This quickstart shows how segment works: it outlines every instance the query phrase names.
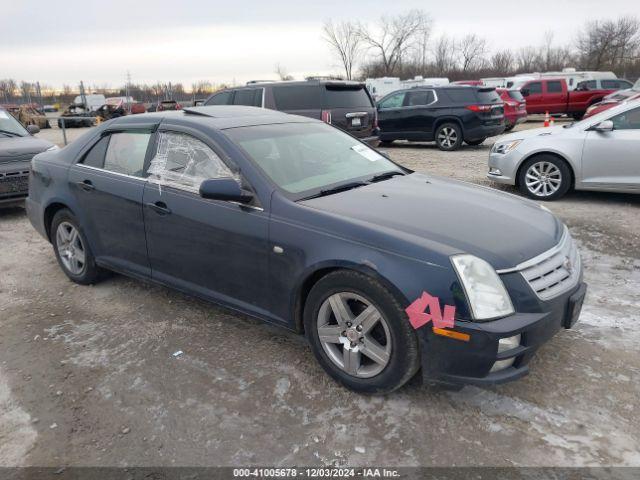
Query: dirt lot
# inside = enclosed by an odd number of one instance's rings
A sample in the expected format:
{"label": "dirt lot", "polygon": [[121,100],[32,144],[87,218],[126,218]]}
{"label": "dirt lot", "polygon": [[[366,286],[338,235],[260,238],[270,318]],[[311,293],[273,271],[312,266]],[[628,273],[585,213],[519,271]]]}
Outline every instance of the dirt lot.
{"label": "dirt lot", "polygon": [[[70,283],[56,264],[50,245],[35,233],[21,208],[0,212],[0,391],[0,465],[68,466],[292,464],[483,465],[640,465],[640,330],[637,326],[640,299],[640,196],[574,193],[548,206],[566,222],[580,243],[589,292],[581,319],[574,330],[560,332],[534,359],[529,376],[515,383],[490,389],[467,387],[458,393],[412,384],[387,397],[362,397],[337,386],[321,371],[302,338],[169,290],[116,276],[90,288]],[[442,153],[431,145],[398,145],[387,149],[394,159],[416,170],[489,185],[484,176],[490,142],[453,153]],[[55,128],[42,135],[62,140]]]}

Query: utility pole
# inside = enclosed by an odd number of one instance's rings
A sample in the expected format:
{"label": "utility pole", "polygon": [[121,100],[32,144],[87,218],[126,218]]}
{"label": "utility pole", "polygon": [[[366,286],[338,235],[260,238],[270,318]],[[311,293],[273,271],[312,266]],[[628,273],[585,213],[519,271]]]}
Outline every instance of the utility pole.
{"label": "utility pole", "polygon": [[89,110],[89,105],[88,107],[83,81],[80,81],[80,93],[81,99],[84,105],[85,111],[88,112]]}
{"label": "utility pole", "polygon": [[127,81],[125,89],[125,97],[127,106],[127,110],[130,115],[131,112],[130,89],[131,82],[131,78],[130,71],[127,71]]}

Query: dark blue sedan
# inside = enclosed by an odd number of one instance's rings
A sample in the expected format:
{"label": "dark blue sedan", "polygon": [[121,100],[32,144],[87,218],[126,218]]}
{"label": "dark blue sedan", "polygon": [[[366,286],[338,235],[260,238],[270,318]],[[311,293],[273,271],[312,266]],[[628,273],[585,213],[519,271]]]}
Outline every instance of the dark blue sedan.
{"label": "dark blue sedan", "polygon": [[500,383],[524,376],[535,350],[562,328],[570,328],[577,319],[585,292],[579,254],[567,228],[553,215],[535,203],[489,189],[411,172],[344,132],[319,121],[251,107],[214,106],[118,118],[99,126],[60,151],[42,153],[33,159],[27,208],[32,225],[51,242],[61,268],[73,282],[93,284],[108,270],[163,284],[305,334],[319,362],[334,379],[359,392],[384,393],[402,386],[419,371],[428,380],[451,385]]}

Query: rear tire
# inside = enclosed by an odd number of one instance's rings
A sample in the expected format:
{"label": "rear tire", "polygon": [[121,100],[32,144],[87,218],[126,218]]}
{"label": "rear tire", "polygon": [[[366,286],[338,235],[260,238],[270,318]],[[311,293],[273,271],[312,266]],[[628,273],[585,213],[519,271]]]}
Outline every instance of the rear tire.
{"label": "rear tire", "polygon": [[350,389],[360,393],[377,394],[388,393],[401,387],[414,376],[420,365],[418,339],[402,307],[393,295],[375,279],[353,271],[341,270],[330,273],[316,283],[309,294],[304,308],[304,320],[305,330],[315,357],[326,372],[335,380]]}
{"label": "rear tire", "polygon": [[443,151],[453,151],[459,149],[463,140],[461,128],[456,123],[444,123],[437,128],[435,134],[435,140],[439,149]]}
{"label": "rear tire", "polygon": [[51,239],[57,260],[62,270],[73,282],[84,285],[94,284],[99,278],[103,271],[95,264],[95,259],[84,234],[77,220],[70,210],[62,209],[55,214],[51,225]]}
{"label": "rear tire", "polygon": [[518,187],[521,192],[528,197],[536,200],[549,201],[555,200],[565,195],[571,185],[571,171],[566,162],[553,155],[543,154],[532,157],[523,164],[518,174]]}

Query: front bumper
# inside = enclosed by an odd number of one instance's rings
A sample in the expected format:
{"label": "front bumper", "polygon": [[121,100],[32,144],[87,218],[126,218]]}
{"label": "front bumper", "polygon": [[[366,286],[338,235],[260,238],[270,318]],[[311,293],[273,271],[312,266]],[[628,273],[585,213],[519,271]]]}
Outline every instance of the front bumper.
{"label": "front bumper", "polygon": [[[516,185],[517,175],[517,170],[521,162],[522,154],[516,149],[506,154],[501,154],[493,152],[490,153],[488,161],[489,173],[487,174],[487,178],[498,183],[513,185]],[[492,173],[498,171],[500,173]]]}
{"label": "front bumper", "polygon": [[[428,325],[419,330],[422,356],[422,373],[425,381],[454,385],[490,385],[499,384],[515,380],[528,374],[529,370],[528,364],[538,348],[548,341],[562,328],[570,328],[577,319],[586,291],[586,284],[581,282],[571,290],[549,302],[549,310],[541,313],[516,313],[508,317],[488,322],[455,322],[454,330],[471,335],[468,342],[436,335]],[[499,339],[513,336],[518,334],[522,334],[520,346],[498,353],[498,345]],[[515,357],[513,365],[503,370],[490,372],[495,362]]]}

